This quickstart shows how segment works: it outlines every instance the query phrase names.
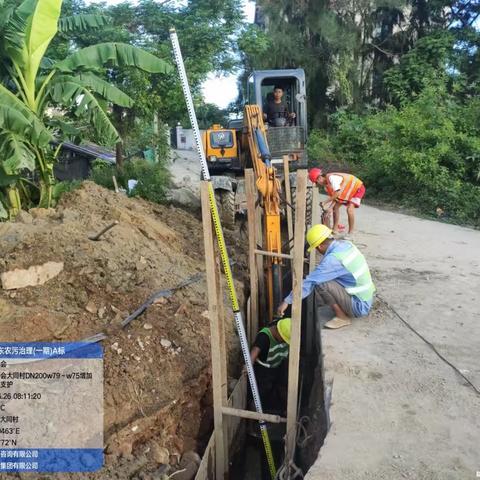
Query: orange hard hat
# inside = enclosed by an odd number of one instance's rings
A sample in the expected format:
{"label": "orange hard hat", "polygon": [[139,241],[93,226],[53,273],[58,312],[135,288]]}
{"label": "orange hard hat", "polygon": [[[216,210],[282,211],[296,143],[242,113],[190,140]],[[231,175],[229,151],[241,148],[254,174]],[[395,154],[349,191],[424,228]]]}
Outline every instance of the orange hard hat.
{"label": "orange hard hat", "polygon": [[322,175],[322,170],[319,168],[313,168],[309,170],[308,176],[309,178],[312,183],[316,183],[318,177]]}

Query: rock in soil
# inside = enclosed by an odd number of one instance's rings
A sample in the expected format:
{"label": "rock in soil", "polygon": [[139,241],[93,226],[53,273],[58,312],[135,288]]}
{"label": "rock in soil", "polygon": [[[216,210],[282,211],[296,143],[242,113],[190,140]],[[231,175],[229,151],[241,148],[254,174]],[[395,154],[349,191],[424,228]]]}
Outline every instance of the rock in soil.
{"label": "rock in soil", "polygon": [[50,261],[40,265],[33,265],[26,269],[16,269],[4,272],[1,275],[2,286],[4,290],[18,289],[30,286],[35,286],[42,285],[56,276],[63,270],[64,266],[63,262],[56,262]]}

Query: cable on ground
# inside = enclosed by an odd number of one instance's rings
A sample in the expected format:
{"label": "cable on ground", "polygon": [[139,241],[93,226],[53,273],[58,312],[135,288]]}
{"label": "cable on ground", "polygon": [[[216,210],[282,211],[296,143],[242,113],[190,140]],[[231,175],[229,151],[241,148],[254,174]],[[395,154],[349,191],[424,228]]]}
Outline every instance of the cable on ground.
{"label": "cable on ground", "polygon": [[452,363],[438,351],[436,347],[421,334],[409,323],[400,315],[396,309],[392,306],[381,296],[377,294],[377,297],[402,323],[416,335],[425,343],[429,346],[432,351],[445,363],[453,369],[458,375],[462,377],[469,386],[480,396],[480,389],[476,387],[470,379],[466,375],[461,372],[461,370]]}

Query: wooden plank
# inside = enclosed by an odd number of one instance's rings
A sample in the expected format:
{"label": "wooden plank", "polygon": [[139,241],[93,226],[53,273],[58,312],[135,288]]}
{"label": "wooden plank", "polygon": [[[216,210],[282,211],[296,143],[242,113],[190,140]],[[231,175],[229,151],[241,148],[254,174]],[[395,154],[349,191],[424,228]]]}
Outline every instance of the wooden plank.
{"label": "wooden plank", "polygon": [[219,324],[224,321],[219,317],[218,273],[215,255],[215,250],[211,215],[209,205],[208,182],[202,181],[201,186],[202,219],[203,225],[207,286],[208,306],[210,323],[213,397],[214,411],[215,459],[215,465],[216,479],[223,480],[225,475],[228,471],[228,454],[225,450],[223,419],[222,409],[223,405],[222,368],[222,351],[220,345],[221,341]]}
{"label": "wooden plank", "polygon": [[114,186],[114,189],[116,193],[119,193],[119,189],[116,177],[117,176],[113,175],[112,178]]}
{"label": "wooden plank", "polygon": [[257,246],[256,241],[256,216],[255,205],[257,197],[257,190],[255,184],[254,173],[253,169],[245,169],[245,187],[247,203],[248,229],[249,253],[250,294],[250,318],[249,331],[247,331],[247,336],[251,344],[252,344],[259,328],[258,305],[258,284],[259,280],[258,276],[257,259],[255,254],[255,250]]}
{"label": "wooden plank", "polygon": [[293,461],[295,452],[298,397],[299,371],[300,351],[302,300],[301,296],[303,280],[304,235],[305,229],[306,199],[307,170],[299,170],[297,173],[297,183],[295,213],[295,229],[293,253],[294,257],[292,264],[293,269],[292,271],[293,277],[292,284],[293,298],[291,318],[292,322],[291,337],[289,353],[288,400],[287,409],[286,461]]}
{"label": "wooden plank", "polygon": [[288,259],[293,259],[293,255],[279,253],[273,252],[264,251],[264,250],[255,249],[254,252],[256,255],[260,255],[264,256],[281,258]]}
{"label": "wooden plank", "polygon": [[271,423],[286,423],[286,419],[278,415],[267,414],[263,413],[262,414],[255,412],[247,410],[240,409],[229,407],[223,407],[222,411],[224,415],[240,417],[240,418],[256,420],[262,420]]}
{"label": "wooden plank", "polygon": [[[227,426],[227,433],[229,452],[233,455],[244,446],[244,437],[245,421],[239,417],[225,417],[224,422]],[[194,480],[212,480],[214,476],[215,444],[215,435],[212,434],[206,448],[200,465]],[[247,390],[248,386],[246,375],[242,375],[236,385],[228,401],[228,406],[237,409],[246,409]]]}
{"label": "wooden plank", "polygon": [[224,295],[222,283],[222,273],[220,256],[217,247],[216,252],[216,275],[217,295],[218,299],[217,303],[218,307],[218,319],[219,343],[221,363],[220,365],[221,369],[222,400],[222,405],[226,405],[228,400],[228,385],[227,362],[225,327],[225,322]]}
{"label": "wooden plank", "polygon": [[[315,342],[315,336],[314,325],[316,313],[315,310],[315,296],[311,294],[307,301],[307,321],[305,327],[305,350],[307,355],[312,354]],[[316,224],[321,223],[321,217],[319,204],[320,200],[319,189],[314,185],[312,192],[312,203],[311,226]],[[314,249],[310,252],[309,259],[309,271],[310,273],[316,268],[316,249]]]}
{"label": "wooden plank", "polygon": [[293,229],[293,214],[291,206],[292,204],[290,181],[289,172],[289,156],[284,154],[283,158],[284,176],[285,192],[285,196],[287,203],[286,209],[287,217],[288,244],[288,248],[290,249],[290,242],[292,239],[294,234]]}

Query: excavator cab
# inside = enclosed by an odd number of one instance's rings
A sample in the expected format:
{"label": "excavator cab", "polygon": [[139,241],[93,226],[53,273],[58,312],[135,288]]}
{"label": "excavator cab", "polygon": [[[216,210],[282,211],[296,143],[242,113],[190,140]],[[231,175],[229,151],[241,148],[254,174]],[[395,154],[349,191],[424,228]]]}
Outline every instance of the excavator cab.
{"label": "excavator cab", "polygon": [[[246,103],[243,118],[230,120],[226,129],[214,124],[204,135],[204,146],[222,222],[228,228],[234,228],[236,214],[246,210],[246,201],[244,179],[244,169],[258,166],[257,149],[259,145],[258,138],[252,138],[252,120],[257,125],[260,120],[262,124],[260,136],[265,138],[264,150],[268,150],[268,165],[277,168],[280,181],[283,170],[283,158],[288,155],[290,171],[307,167],[307,160],[305,148],[307,136],[307,117],[305,75],[303,69],[253,71],[248,80]],[[283,91],[282,100],[288,112],[296,114],[277,118],[270,122],[264,122],[263,118],[268,102],[272,100],[274,86],[281,86]],[[292,174],[291,183],[292,189],[295,189],[294,178]]]}
{"label": "excavator cab", "polygon": [[305,152],[305,147],[307,136],[307,118],[305,76],[303,69],[289,69],[287,70],[274,70],[254,71],[249,77],[247,87],[247,94],[248,104],[258,104],[263,112],[267,111],[269,103],[273,102],[273,93],[275,86],[280,86],[283,91],[282,102],[290,115],[281,112],[268,118],[267,127],[267,140],[273,164],[282,164],[284,154],[290,157],[291,169],[305,167],[307,163]]}

